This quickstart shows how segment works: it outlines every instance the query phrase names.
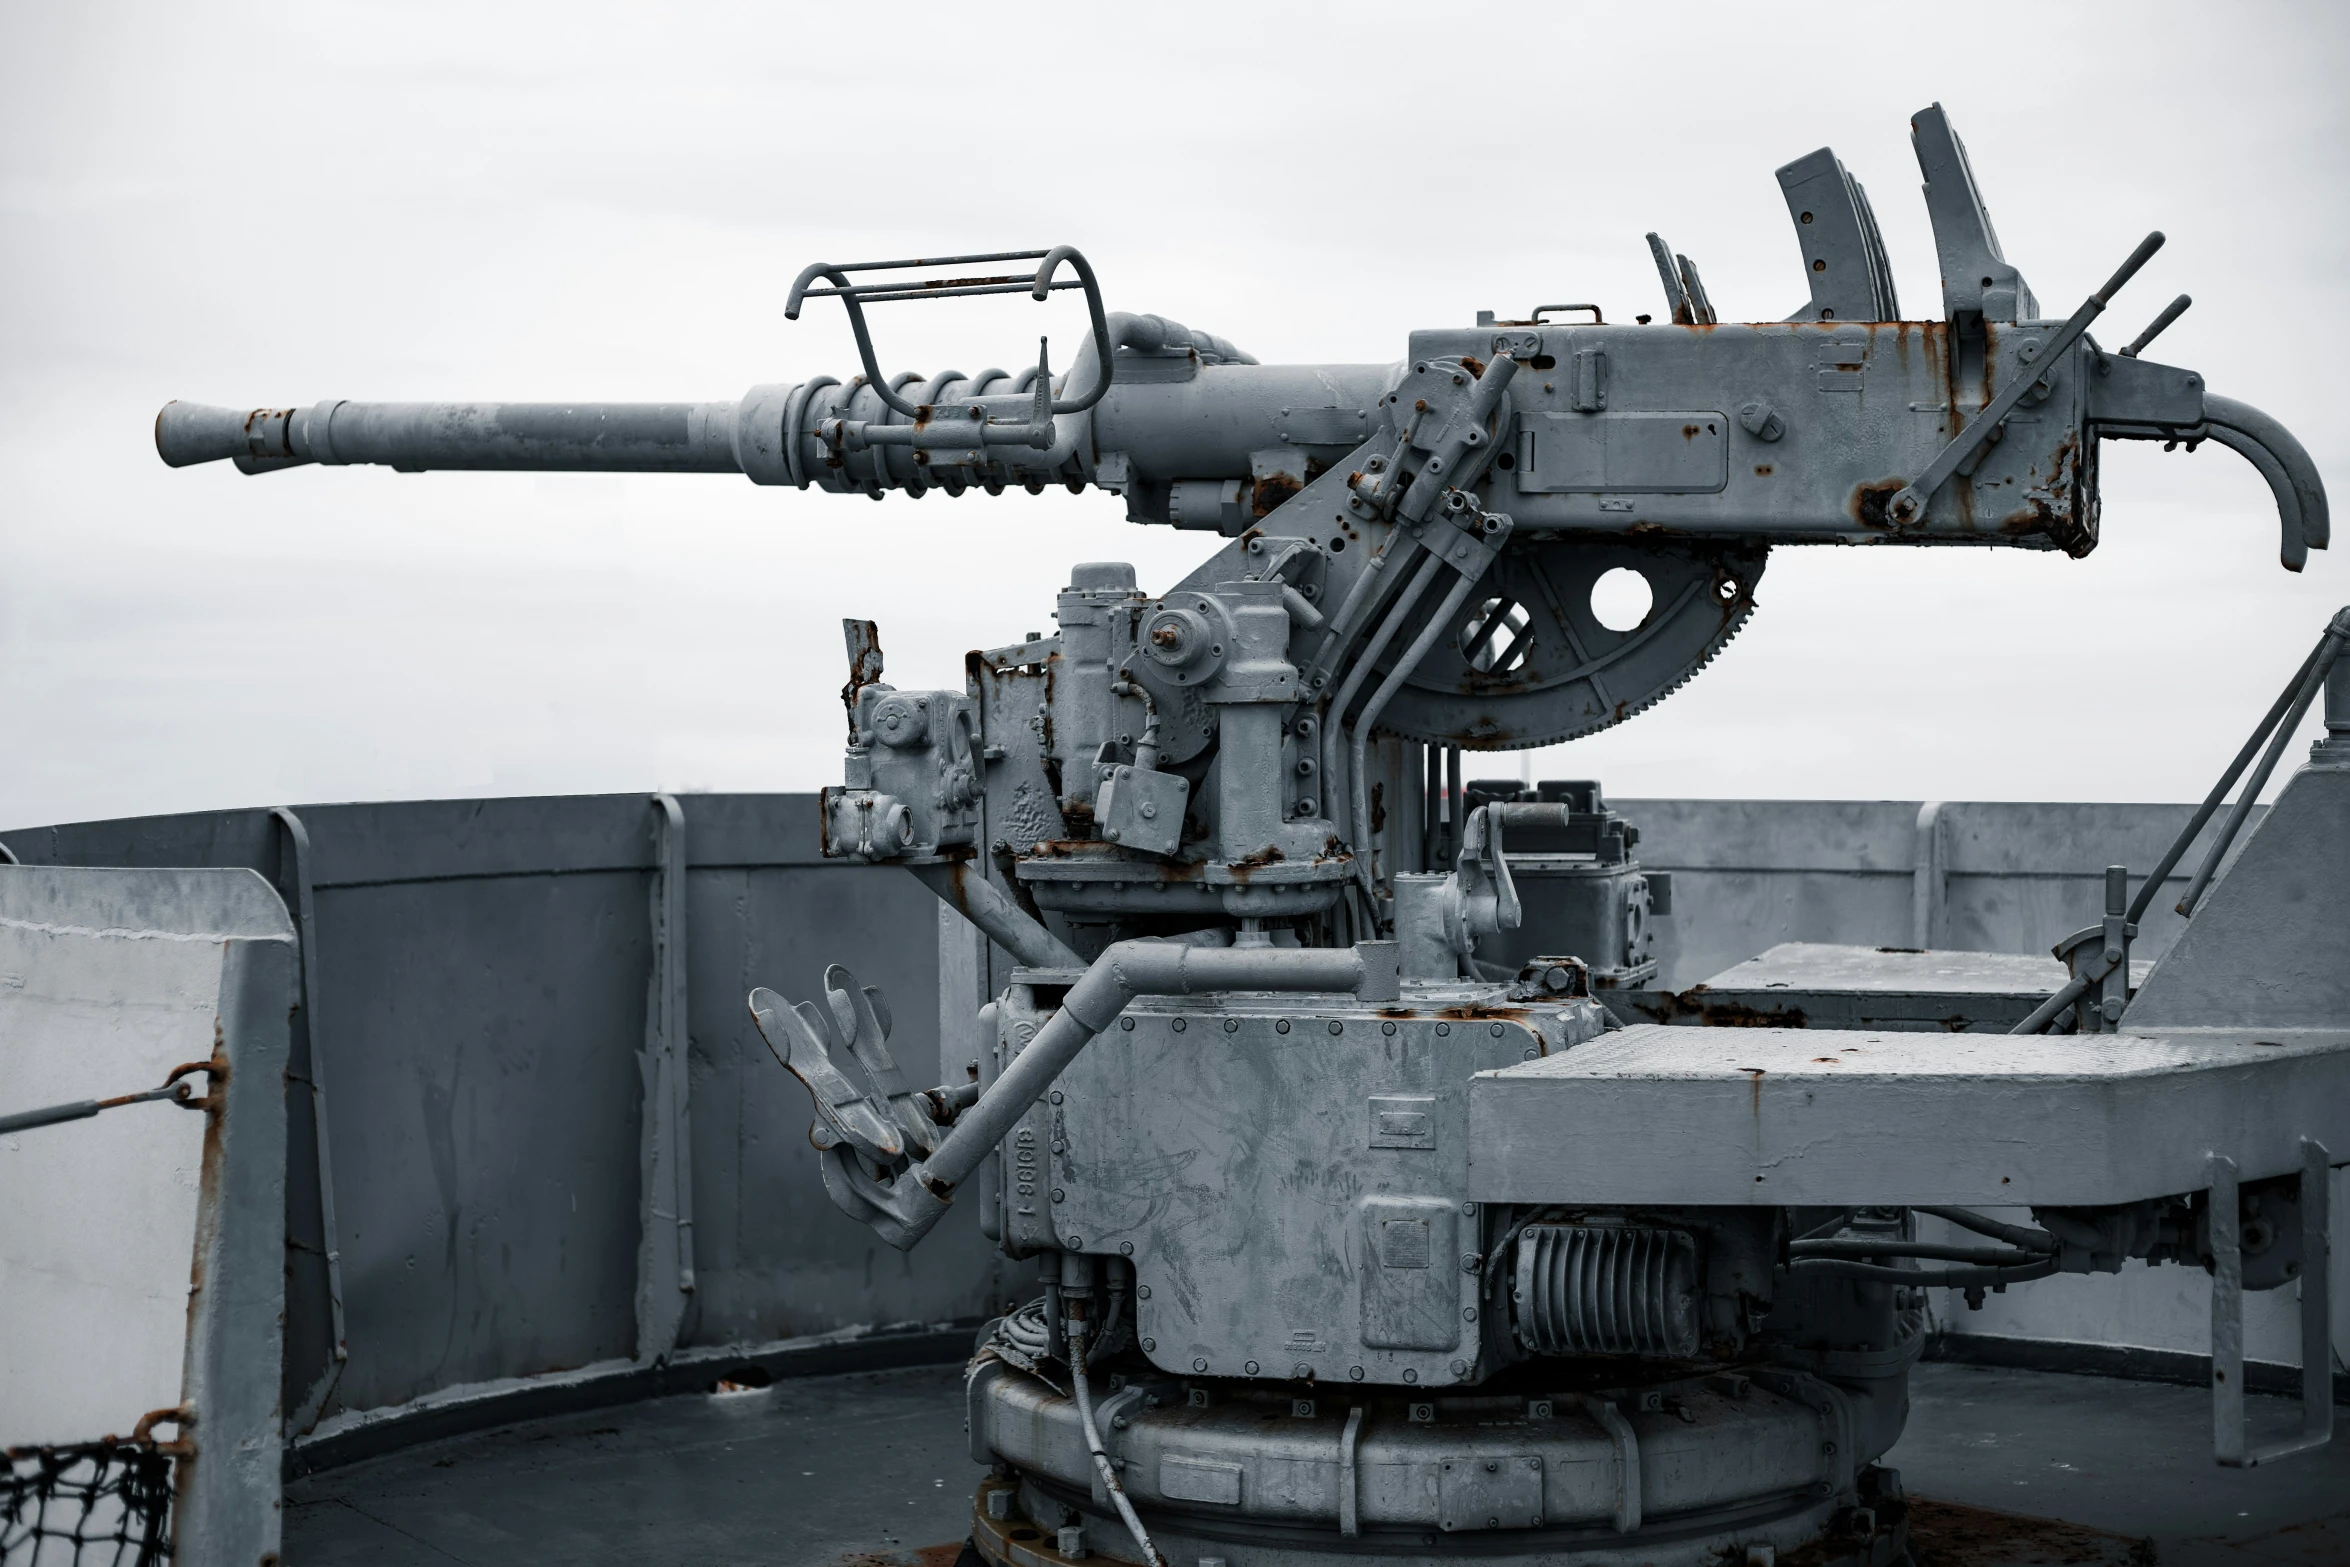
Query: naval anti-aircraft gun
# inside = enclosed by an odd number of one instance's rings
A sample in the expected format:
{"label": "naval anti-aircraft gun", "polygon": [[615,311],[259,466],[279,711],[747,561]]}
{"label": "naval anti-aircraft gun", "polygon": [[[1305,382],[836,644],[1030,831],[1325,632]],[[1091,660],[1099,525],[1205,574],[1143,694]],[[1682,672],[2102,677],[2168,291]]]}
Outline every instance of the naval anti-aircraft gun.
{"label": "naval anti-aircraft gun", "polygon": [[[1978,1292],[2136,1259],[2202,1261],[2240,1315],[2241,1291],[2302,1279],[2305,1351],[2325,1366],[2325,1150],[2350,1145],[2350,1041],[2340,993],[2282,988],[2247,1019],[2196,1014],[2205,965],[2247,963],[2223,882],[2164,971],[2133,989],[2127,943],[2168,862],[2067,949],[2075,979],[2034,1011],[2029,1054],[1974,1036],[1623,1027],[1671,893],[1593,784],[1470,788],[1461,754],[1554,744],[1621,722],[1671,694],[1742,627],[1775,544],[1989,544],[2087,555],[2097,542],[2100,441],[2220,442],[2249,458],[2275,492],[2288,570],[2328,542],[2326,496],[2306,451],[2272,419],[2139,352],[2188,302],[2111,351],[2088,328],[2162,241],[2153,234],[2070,316],[2046,317],[1998,243],[1960,143],[1937,105],[1911,122],[1942,273],[1940,318],[1904,321],[1866,193],[1826,148],[1779,169],[1809,293],[1787,320],[1722,323],[1694,264],[1650,234],[1666,309],[1624,324],[1583,303],[1413,333],[1395,363],[1264,366],[1214,334],[1107,308],[1087,260],[1072,248],[807,268],[787,303],[838,299],[855,329],[862,374],[756,387],[732,404],[324,404],[243,412],[170,404],[156,426],[166,462],[726,473],[839,494],[1097,487],[1124,496],[1130,517],[1223,540],[1189,577],[1153,592],[1123,563],[1079,563],[1058,598],[1057,630],[970,655],[959,687],[893,688],[873,622],[849,621],[845,780],[821,800],[826,855],[910,870],[988,935],[991,955],[969,1078],[922,1089],[890,1057],[888,1002],[835,967],[820,1000],[751,994],[759,1029],[814,1097],[821,1177],[839,1207],[903,1249],[961,1205],[1010,1256],[1038,1259],[1044,1298],[990,1325],[968,1376],[976,1553],[997,1564],[1107,1558],[1302,1567],[1368,1558],[1753,1564],[1808,1545],[1822,1561],[1891,1562],[1905,1549],[1898,1478],[1873,1462],[1899,1436],[1931,1287]],[[1068,371],[884,373],[865,313],[881,303],[1081,290],[1092,330]],[[2349,733],[2271,816],[2341,823]],[[2240,1339],[2218,1359],[2221,1457],[2255,1462],[2243,1432]],[[2345,617],[2303,668],[2258,784],[2350,634]],[[1594,585],[1617,569],[1645,579],[1652,607],[1620,628],[1594,610]],[[2340,831],[2262,875],[2335,877]],[[2302,1443],[2331,1431],[2318,1394]]]}

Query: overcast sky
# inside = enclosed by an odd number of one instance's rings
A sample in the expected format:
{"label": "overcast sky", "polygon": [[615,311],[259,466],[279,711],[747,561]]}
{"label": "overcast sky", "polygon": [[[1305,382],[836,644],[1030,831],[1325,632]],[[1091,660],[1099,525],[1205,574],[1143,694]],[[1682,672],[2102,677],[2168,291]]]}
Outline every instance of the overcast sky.
{"label": "overcast sky", "polygon": [[[781,292],[805,261],[1078,243],[1116,308],[1157,312],[1225,335],[1264,360],[1391,361],[1410,330],[1587,297],[1618,317],[1660,308],[1644,230],[1697,258],[1724,319],[1777,319],[1807,295],[1773,167],[1829,143],[1871,191],[1909,315],[1937,310],[1936,272],[1906,117],[1940,99],[1965,137],[2006,248],[2051,314],[2065,314],[2153,227],[2171,243],[2121,297],[2103,335],[2123,341],[2177,291],[2198,299],[2155,354],[2284,419],[2337,481],[2347,454],[2344,12],[2333,5],[1725,6],[1211,6],[42,5],[0,2],[0,825],[286,801],[654,789],[807,789],[838,778],[842,614],[878,617],[897,684],[959,684],[961,652],[1040,628],[1070,561],[1122,557],[1162,588],[1207,552],[1200,536],[1129,526],[1113,497],[859,499],[754,487],[743,479],[165,470],[150,445],[160,403],[465,398],[713,399],[855,364],[833,314],[782,320]],[[1774,554],[1751,625],[1702,678],[1629,726],[1535,759],[1537,776],[1600,776],[1617,795],[2167,800],[2198,797],[2350,588],[2350,546],[2281,572],[2272,504],[2253,470],[2227,452],[2105,447],[2103,545],[2086,560],[2012,551],[1785,548]],[[1019,363],[1044,321],[1065,364],[1080,329],[1065,296],[885,317],[882,352],[899,369]]]}

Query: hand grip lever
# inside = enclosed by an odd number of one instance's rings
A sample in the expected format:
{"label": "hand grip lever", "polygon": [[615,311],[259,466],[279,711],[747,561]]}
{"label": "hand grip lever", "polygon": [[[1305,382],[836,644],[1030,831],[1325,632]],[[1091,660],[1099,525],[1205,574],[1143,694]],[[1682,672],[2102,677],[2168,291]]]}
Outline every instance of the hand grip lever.
{"label": "hand grip lever", "polygon": [[[1887,515],[1898,526],[1920,521],[1933,494],[1990,439],[2040,378],[2026,366],[2015,371],[2005,388],[1888,504]],[[2075,344],[2118,292],[2166,242],[2162,231],[2150,233],[2100,289],[2091,295],[2055,333],[2034,363],[2052,365]]]}

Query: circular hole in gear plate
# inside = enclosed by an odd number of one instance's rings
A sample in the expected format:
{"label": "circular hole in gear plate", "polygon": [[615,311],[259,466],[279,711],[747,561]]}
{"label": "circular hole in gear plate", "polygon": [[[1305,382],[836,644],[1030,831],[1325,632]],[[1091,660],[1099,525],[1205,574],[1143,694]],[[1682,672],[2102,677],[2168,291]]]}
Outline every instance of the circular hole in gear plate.
{"label": "circular hole in gear plate", "polygon": [[1601,574],[1594,583],[1591,592],[1591,608],[1594,618],[1608,630],[1626,634],[1637,629],[1646,621],[1654,603],[1654,591],[1645,575],[1630,567],[1616,567]]}

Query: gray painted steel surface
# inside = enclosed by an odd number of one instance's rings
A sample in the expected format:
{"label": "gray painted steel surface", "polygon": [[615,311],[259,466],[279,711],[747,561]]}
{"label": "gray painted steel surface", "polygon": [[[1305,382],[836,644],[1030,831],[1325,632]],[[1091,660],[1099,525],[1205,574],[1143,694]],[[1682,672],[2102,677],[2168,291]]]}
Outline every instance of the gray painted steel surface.
{"label": "gray painted steel surface", "polygon": [[1556,1058],[1485,1073],[1471,1083],[1471,1191],[1479,1201],[1806,1205],[1920,1204],[2104,1206],[2204,1188],[2210,1149],[2230,1149],[2250,1178],[2296,1172],[2303,1136],[2350,1148],[2350,1030],[2229,1030],[2032,1036],[1757,1028],[1709,1030],[1639,1026]]}
{"label": "gray painted steel surface", "polygon": [[[331,1084],[329,1102],[351,1359],[323,1414],[396,1405],[443,1388],[636,1356],[641,1120],[657,820],[650,796],[305,806],[323,976],[316,1033]],[[703,1345],[760,1342],[874,1322],[971,1317],[1000,1304],[1006,1290],[968,1218],[950,1219],[921,1269],[836,1217],[817,1189],[797,1094],[759,1038],[741,1001],[753,975],[813,986],[836,939],[868,952],[867,970],[908,995],[935,989],[934,899],[911,879],[820,862],[811,796],[686,796],[687,1010],[691,1039],[697,1280],[683,1341]],[[287,877],[284,835],[264,809],[61,826],[5,835],[29,863],[245,865]],[[327,1366],[330,1308],[319,1258],[296,1249],[288,1311],[288,1408],[296,1407]],[[318,1236],[314,1152],[295,1116],[287,1223],[297,1243]],[[915,1008],[902,1033],[921,1052],[936,1050],[933,1019]]]}
{"label": "gray painted steel surface", "polygon": [[[1659,987],[1685,990],[1782,941],[2043,954],[2096,908],[2105,865],[2150,868],[2193,813],[2188,805],[2029,802],[1808,801],[1618,799],[1613,805],[1642,828],[1641,861],[1675,876],[1674,917],[1658,922]],[[2185,926],[2167,898],[2157,898],[2132,949],[2138,958],[2159,959]],[[2191,867],[2213,835],[2207,828],[2188,853]],[[2189,872],[2180,869],[2165,883],[2184,891]]]}
{"label": "gray painted steel surface", "polygon": [[[1801,1028],[1888,1029],[1946,1032],[2010,1032],[2067,982],[2066,966],[2054,957],[1784,942],[1683,992],[1617,992],[1606,1001],[1624,1022],[1682,1022],[1699,1025],[1748,1027],[1775,1024]],[[2133,983],[2143,980],[2152,963],[2138,959],[2131,964]]]}
{"label": "gray painted steel surface", "polygon": [[[300,996],[294,923],[264,880],[246,871],[0,867],[0,1023],[15,1084],[38,1080],[46,1061],[85,1056],[127,1065],[144,1047],[202,1064],[201,1154],[167,1176],[197,1189],[193,1233],[152,1238],[154,1260],[183,1267],[185,1343],[177,1398],[159,1411],[119,1410],[108,1428],[128,1436],[134,1421],[177,1455],[172,1529],[181,1561],[266,1566],[278,1560],[285,1251],[285,1072]],[[37,1406],[73,1395],[39,1386],[38,1346],[93,1327],[116,1342],[91,1346],[97,1356],[135,1353],[141,1304],[113,1257],[140,1242],[138,1215],[104,1203],[84,1209],[75,1198],[106,1193],[106,1173],[86,1168],[105,1143],[85,1121],[24,1132],[10,1142],[15,1225],[41,1225],[53,1253],[64,1212],[82,1226],[63,1255],[38,1256],[39,1231],[10,1236],[21,1275],[10,1315],[47,1304],[92,1318],[71,1328],[36,1320],[15,1322],[9,1355],[26,1357],[15,1420],[37,1418]],[[178,1117],[178,1108],[161,1103],[112,1112],[112,1116]],[[107,1385],[109,1373],[69,1358],[74,1374]],[[98,1432],[12,1432],[46,1441],[97,1436]],[[158,1199],[152,1191],[108,1194],[142,1207]],[[120,1161],[151,1180],[162,1174],[134,1155]],[[169,1296],[145,1309],[183,1318]],[[118,1120],[107,1133],[140,1134]]]}

